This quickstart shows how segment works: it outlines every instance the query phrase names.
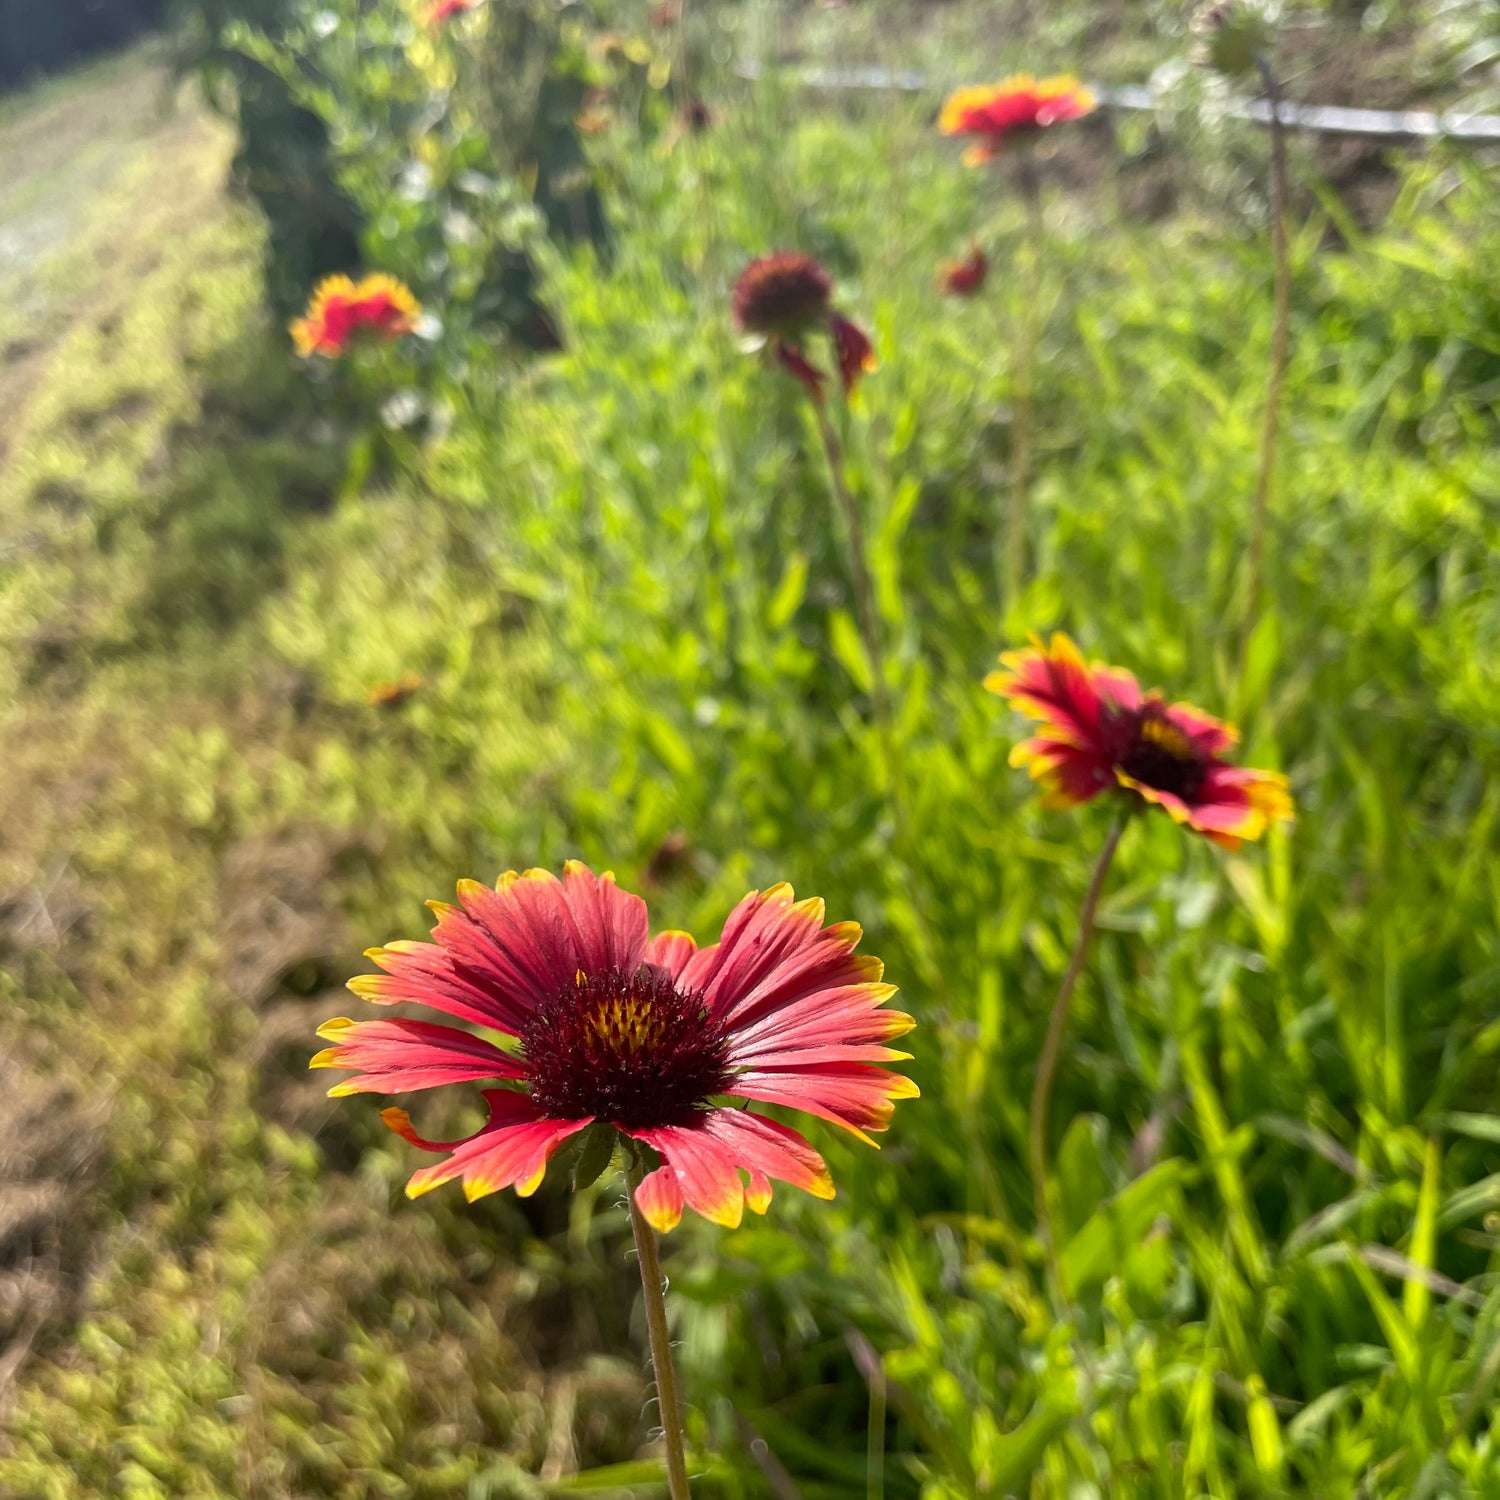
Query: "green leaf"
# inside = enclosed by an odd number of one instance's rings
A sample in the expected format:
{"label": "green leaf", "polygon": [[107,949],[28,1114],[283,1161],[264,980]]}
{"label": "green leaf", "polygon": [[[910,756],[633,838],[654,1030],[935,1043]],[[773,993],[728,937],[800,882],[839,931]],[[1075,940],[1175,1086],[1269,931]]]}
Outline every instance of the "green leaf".
{"label": "green leaf", "polygon": [[807,553],[795,549],[788,557],[779,584],[767,607],[767,624],[773,631],[782,629],[793,617],[805,597],[809,565]]}
{"label": "green leaf", "polygon": [[846,610],[834,610],[830,617],[830,645],[834,655],[861,691],[870,692],[874,685],[873,669],[858,629]]}
{"label": "green leaf", "polygon": [[572,1184],[575,1191],[590,1186],[602,1176],[614,1159],[618,1138],[616,1128],[602,1121],[597,1121],[584,1131],[574,1166]]}

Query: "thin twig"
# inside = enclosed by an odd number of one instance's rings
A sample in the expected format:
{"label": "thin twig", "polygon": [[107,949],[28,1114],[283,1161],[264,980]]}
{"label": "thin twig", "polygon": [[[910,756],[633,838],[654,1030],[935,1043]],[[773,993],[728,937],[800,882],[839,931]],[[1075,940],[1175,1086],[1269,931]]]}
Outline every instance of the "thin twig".
{"label": "thin twig", "polygon": [[628,1174],[628,1203],[640,1268],[644,1304],[666,1456],[668,1487],[671,1500],[690,1500],[680,1409],[666,1316],[663,1282],[654,1231],[646,1220],[637,1202],[637,1194],[643,1174],[640,1164],[635,1163]]}
{"label": "thin twig", "polygon": [[1066,1300],[1047,1197],[1047,1119],[1051,1092],[1068,1017],[1069,1003],[1087,957],[1103,886],[1126,823],[1126,815],[1118,813],[1097,859],[1083,905],[1078,936],[1050,1015],[1030,1101],[1029,1122],[1029,1152],[1039,1238],[1041,1242],[1052,1292],[1060,1305]]}

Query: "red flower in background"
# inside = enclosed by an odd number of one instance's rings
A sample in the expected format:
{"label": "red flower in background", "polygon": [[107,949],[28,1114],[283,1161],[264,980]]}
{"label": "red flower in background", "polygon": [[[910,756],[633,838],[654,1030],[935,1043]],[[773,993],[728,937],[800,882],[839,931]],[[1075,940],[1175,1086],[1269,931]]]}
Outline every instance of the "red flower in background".
{"label": "red flower in background", "polygon": [[423,12],[423,21],[429,26],[437,26],[445,23],[457,15],[463,14],[478,8],[483,0],[434,0]]}
{"label": "red flower in background", "polygon": [[820,400],[825,373],[810,361],[803,346],[807,337],[822,330],[830,336],[844,394],[852,393],[861,375],[876,368],[873,345],[862,329],[832,308],[832,279],[824,267],[813,257],[794,252],[778,252],[752,261],[739,276],[733,294],[733,317],[741,332],[762,339],[783,367],[801,381]]}
{"label": "red flower in background", "polygon": [[949,295],[964,297],[975,295],[986,283],[989,267],[988,260],[981,249],[975,244],[965,259],[944,264],[940,269],[938,279],[939,290]]}
{"label": "red flower in background", "polygon": [[412,332],[421,309],[407,286],[387,274],[372,274],[355,283],[344,274],[327,277],[318,285],[305,316],[289,325],[298,353],[305,357],[316,353],[332,357],[342,354],[356,335],[367,333],[388,339]]}
{"label": "red flower in background", "polygon": [[1221,757],[1238,740],[1235,730],[1188,704],[1167,704],[1158,692],[1142,693],[1133,675],[1124,669],[1086,663],[1070,638],[1056,633],[1046,648],[1036,639],[1030,649],[1003,654],[1001,670],[985,678],[985,687],[1008,700],[1010,706],[1046,725],[1040,735],[1014,747],[1011,764],[1026,766],[1047,791],[1046,805],[1065,807],[1087,802],[1111,790],[1163,808],[1176,821],[1231,849],[1245,839],[1259,839],[1273,821],[1292,818],[1293,806],[1283,775],[1231,765]]}
{"label": "red flower in background", "polygon": [[[509,1186],[524,1196],[536,1190],[556,1147],[597,1121],[650,1148],[662,1161],[638,1188],[637,1201],[651,1225],[664,1233],[678,1223],[685,1205],[727,1227],[739,1224],[744,1205],[765,1212],[774,1178],[828,1199],[835,1192],[822,1158],[797,1131],[763,1116],[712,1101],[725,1096],[796,1108],[865,1135],[886,1129],[895,1101],[918,1093],[911,1081],[878,1065],[906,1057],[885,1045],[911,1028],[911,1017],[883,1008],[895,989],[882,981],[881,961],[854,953],[861,931],[852,921],[825,926],[821,900],[796,901],[786,884],[748,894],[731,913],[718,942],[701,950],[685,932],[663,932],[649,939],[646,903],[573,861],[560,879],[541,869],[504,875],[493,889],[471,880],[459,883],[459,905],[431,904],[438,917],[431,943],[396,942],[368,953],[384,972],[350,980],[350,990],[375,1004],[422,1004],[481,1031],[410,1019],[326,1022],[318,1034],[333,1043],[311,1065],[356,1070],[329,1093],[403,1092],[465,1082],[504,1080],[507,1086],[484,1089],[490,1121],[473,1135],[449,1143],[424,1140],[401,1108],[383,1111],[387,1124],[415,1146],[447,1157],[410,1179],[412,1197],[459,1177],[470,1200]],[[503,1049],[481,1032],[512,1039]]]}
{"label": "red flower in background", "polygon": [[972,164],[990,160],[1008,145],[1030,137],[1055,124],[1076,120],[1094,111],[1097,97],[1070,74],[1041,79],[1021,73],[989,86],[969,86],[959,89],[945,102],[938,123],[943,134],[975,136],[978,142],[965,153],[965,161]]}

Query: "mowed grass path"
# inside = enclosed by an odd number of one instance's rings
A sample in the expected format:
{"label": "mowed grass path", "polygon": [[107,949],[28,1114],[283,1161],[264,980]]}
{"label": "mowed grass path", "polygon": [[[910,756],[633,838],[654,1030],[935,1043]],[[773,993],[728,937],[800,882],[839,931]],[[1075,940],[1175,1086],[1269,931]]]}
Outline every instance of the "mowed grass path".
{"label": "mowed grass path", "polygon": [[[589,1309],[628,1301],[577,1293],[595,1271],[554,1265],[514,1206],[392,1215],[406,1165],[391,1151],[388,1177],[351,1174],[385,1133],[369,1113],[336,1112],[306,1069],[318,1021],[349,1006],[339,986],[371,939],[343,913],[387,904],[378,887],[393,878],[416,925],[419,897],[467,866],[462,850],[435,851],[379,806],[423,752],[405,717],[366,707],[363,692],[383,661],[356,663],[330,687],[300,665],[307,635],[292,605],[314,577],[374,604],[386,565],[427,545],[416,503],[391,497],[375,522],[330,508],[343,448],[261,302],[261,224],[225,190],[233,135],[146,50],[0,103],[0,935],[0,1080],[11,1115],[0,1170],[0,1494],[28,1497],[368,1495],[394,1481],[404,1494],[439,1496],[539,1473],[551,1484],[600,1463],[632,1462],[642,1389],[635,1360],[597,1356],[624,1339]],[[429,610],[420,582],[392,590],[387,610]],[[474,658],[499,683],[507,670],[488,647]]]}

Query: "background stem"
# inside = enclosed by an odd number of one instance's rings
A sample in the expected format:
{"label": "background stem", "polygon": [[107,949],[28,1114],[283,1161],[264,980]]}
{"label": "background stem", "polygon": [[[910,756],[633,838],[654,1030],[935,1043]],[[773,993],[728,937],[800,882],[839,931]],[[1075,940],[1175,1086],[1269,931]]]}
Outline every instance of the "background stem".
{"label": "background stem", "polygon": [[847,538],[861,632],[871,667],[872,693],[876,715],[886,742],[888,760],[893,754],[890,744],[891,712],[884,677],[884,660],[862,519],[844,480],[841,445],[822,401],[815,398],[813,404],[832,488],[841,512]]}
{"label": "background stem", "polygon": [[1271,105],[1270,139],[1272,240],[1274,263],[1274,301],[1272,343],[1248,553],[1248,576],[1242,652],[1246,655],[1259,616],[1271,492],[1275,477],[1282,397],[1289,357],[1291,274],[1287,229],[1288,175],[1284,125],[1281,119],[1281,90],[1275,71],[1266,57],[1256,58]]}
{"label": "background stem", "polygon": [[1035,352],[1038,339],[1038,309],[1044,225],[1040,177],[1030,150],[1018,160],[1017,173],[1028,216],[1022,260],[1021,304],[1016,334],[1010,476],[1005,532],[1002,610],[1009,610],[1017,600],[1025,580],[1027,564],[1027,517],[1029,505]]}
{"label": "background stem", "polygon": [[1060,1305],[1067,1299],[1056,1251],[1047,1195],[1047,1122],[1051,1091],[1067,1021],[1070,1000],[1082,970],[1093,933],[1098,904],[1109,868],[1125,825],[1124,813],[1115,818],[1096,863],[1082,908],[1077,939],[1051,1011],[1031,1097],[1029,1116],[1029,1152],[1038,1230],[1053,1294]]}
{"label": "background stem", "polygon": [[637,1204],[636,1195],[643,1173],[638,1163],[631,1167],[627,1177],[629,1210],[638,1257],[650,1346],[665,1448],[668,1485],[671,1500],[690,1500],[681,1418],[666,1315],[663,1284],[655,1234]]}

